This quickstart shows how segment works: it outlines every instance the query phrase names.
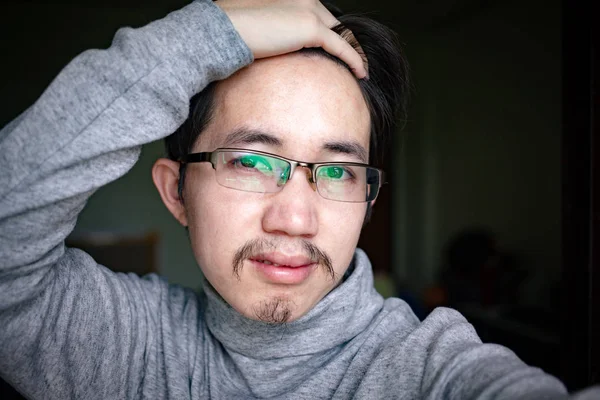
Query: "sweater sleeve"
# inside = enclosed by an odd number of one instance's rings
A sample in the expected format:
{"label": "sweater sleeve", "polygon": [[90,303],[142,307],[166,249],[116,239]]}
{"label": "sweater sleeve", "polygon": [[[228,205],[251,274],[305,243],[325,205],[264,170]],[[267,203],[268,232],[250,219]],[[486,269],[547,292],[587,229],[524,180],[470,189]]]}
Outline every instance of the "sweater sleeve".
{"label": "sweater sleeve", "polygon": [[592,386],[584,390],[570,394],[560,380],[538,368],[527,365],[513,352],[506,347],[496,344],[482,343],[473,326],[457,311],[446,308],[438,308],[432,312],[410,336],[406,342],[410,346],[415,346],[421,350],[414,365],[422,372],[419,397],[429,399],[494,399],[498,400],[541,399],[555,400],[564,399],[588,400],[600,398],[600,386]]}
{"label": "sweater sleeve", "polygon": [[356,391],[355,399],[370,398],[401,399],[455,399],[459,400],[492,399],[498,400],[539,399],[567,399],[568,395],[565,387],[558,379],[536,368],[527,365],[506,347],[494,344],[482,343],[474,329],[459,312],[448,308],[439,308],[431,312],[423,321],[408,329],[392,330],[386,337],[384,345],[377,351]]}
{"label": "sweater sleeve", "polygon": [[[226,15],[210,1],[197,1],[139,29],[123,28],[117,32],[109,49],[85,51],[67,65],[34,104],[0,131],[0,374],[28,398],[130,398],[144,395],[156,398],[165,396],[145,392],[174,370],[188,372],[189,362],[164,367],[165,360],[179,351],[187,354],[188,338],[193,338],[194,313],[199,312],[190,293],[167,285],[156,277],[144,279],[111,272],[97,264],[84,252],[65,248],[64,243],[87,199],[95,190],[125,174],[137,160],[141,145],[165,137],[176,129],[187,117],[190,98],[212,81],[223,79],[252,61],[251,52],[234,29]],[[179,324],[182,337],[174,338],[168,326]],[[184,398],[170,389],[169,396]]]}
{"label": "sweater sleeve", "polygon": [[494,344],[483,344],[474,329],[461,314],[454,310],[438,308],[427,318],[417,330],[424,350],[421,367],[423,372],[421,384],[421,393],[424,398],[471,399],[560,399],[567,398],[567,391],[563,384],[556,378],[535,367],[528,366],[506,347]]}
{"label": "sweater sleeve", "polygon": [[419,397],[430,399],[495,399],[499,400],[538,399],[567,399],[588,400],[600,398],[600,386],[594,386],[570,395],[560,380],[538,368],[527,365],[512,351],[501,345],[482,343],[474,329],[458,311],[445,308],[438,308],[432,312],[408,338],[407,344],[418,348],[423,351],[415,364],[422,372]]}

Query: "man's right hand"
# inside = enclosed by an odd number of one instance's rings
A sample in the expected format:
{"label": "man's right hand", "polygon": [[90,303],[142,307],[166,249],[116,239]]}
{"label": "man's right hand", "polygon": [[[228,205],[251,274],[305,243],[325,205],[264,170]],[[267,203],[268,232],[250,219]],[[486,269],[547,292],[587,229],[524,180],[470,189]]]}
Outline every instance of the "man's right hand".
{"label": "man's right hand", "polygon": [[320,47],[345,62],[358,78],[364,78],[367,74],[366,68],[362,58],[354,48],[344,39],[330,29],[340,22],[317,0],[217,0],[216,4],[225,12],[242,38],[251,50],[255,59],[279,55],[310,47]]}

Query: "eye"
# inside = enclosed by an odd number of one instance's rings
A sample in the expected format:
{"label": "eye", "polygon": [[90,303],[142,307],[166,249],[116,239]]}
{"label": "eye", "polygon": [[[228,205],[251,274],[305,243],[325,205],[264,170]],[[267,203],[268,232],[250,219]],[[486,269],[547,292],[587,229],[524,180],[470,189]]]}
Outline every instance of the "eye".
{"label": "eye", "polygon": [[318,172],[318,177],[333,180],[345,180],[354,178],[354,174],[348,169],[342,166],[336,165],[334,166],[325,166],[320,168]]}
{"label": "eye", "polygon": [[272,171],[271,163],[269,162],[267,158],[256,155],[243,155],[231,161],[234,166],[243,168],[254,169],[258,170],[262,172],[268,172]]}

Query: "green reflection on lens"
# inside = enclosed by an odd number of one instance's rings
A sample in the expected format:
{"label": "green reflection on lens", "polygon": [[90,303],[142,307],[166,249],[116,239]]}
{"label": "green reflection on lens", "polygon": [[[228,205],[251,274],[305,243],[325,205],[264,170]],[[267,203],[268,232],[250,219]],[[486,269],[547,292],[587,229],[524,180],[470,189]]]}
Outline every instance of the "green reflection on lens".
{"label": "green reflection on lens", "polygon": [[343,177],[344,173],[345,172],[343,168],[338,166],[327,166],[319,169],[319,177],[327,178],[332,179],[340,179]]}
{"label": "green reflection on lens", "polygon": [[277,184],[278,186],[282,186],[288,181],[289,177],[290,168],[291,166],[287,162],[285,163],[282,162],[280,168],[281,170]]}
{"label": "green reflection on lens", "polygon": [[239,160],[240,165],[246,168],[253,168],[258,170],[262,172],[271,172],[272,168],[268,157],[263,157],[258,155],[248,154],[240,157]]}

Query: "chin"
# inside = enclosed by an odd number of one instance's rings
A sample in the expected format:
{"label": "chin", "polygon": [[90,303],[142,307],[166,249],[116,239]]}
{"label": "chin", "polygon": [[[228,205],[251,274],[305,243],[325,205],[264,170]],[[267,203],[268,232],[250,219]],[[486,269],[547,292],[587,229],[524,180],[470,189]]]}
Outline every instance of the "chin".
{"label": "chin", "polygon": [[277,293],[271,293],[259,299],[255,299],[250,303],[246,303],[243,310],[237,310],[247,318],[275,325],[289,323],[298,320],[312,309],[317,302],[314,304],[306,304],[306,293],[302,293],[292,294],[288,292],[283,294],[281,290],[278,290]]}

